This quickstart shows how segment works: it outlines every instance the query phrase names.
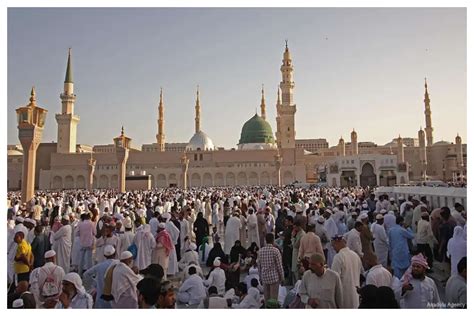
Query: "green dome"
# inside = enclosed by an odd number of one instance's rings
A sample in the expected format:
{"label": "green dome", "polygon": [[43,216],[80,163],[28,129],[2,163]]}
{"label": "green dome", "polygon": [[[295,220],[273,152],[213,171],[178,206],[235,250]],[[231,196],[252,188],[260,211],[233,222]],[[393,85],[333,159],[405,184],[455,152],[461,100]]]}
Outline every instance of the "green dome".
{"label": "green dome", "polygon": [[272,130],[270,124],[259,116],[256,114],[244,124],[242,128],[239,144],[262,143],[269,143],[274,144],[274,139]]}

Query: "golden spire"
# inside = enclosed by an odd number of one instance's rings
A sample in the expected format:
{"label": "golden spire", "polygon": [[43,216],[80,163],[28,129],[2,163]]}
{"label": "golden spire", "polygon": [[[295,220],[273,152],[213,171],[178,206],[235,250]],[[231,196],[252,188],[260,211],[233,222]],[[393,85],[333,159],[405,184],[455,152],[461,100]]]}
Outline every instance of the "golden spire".
{"label": "golden spire", "polygon": [[124,127],[122,124],[121,131],[121,136],[124,136]]}
{"label": "golden spire", "polygon": [[31,95],[29,101],[30,99],[30,105],[32,106],[36,106],[36,97],[35,86],[32,86],[31,92],[30,95]]}

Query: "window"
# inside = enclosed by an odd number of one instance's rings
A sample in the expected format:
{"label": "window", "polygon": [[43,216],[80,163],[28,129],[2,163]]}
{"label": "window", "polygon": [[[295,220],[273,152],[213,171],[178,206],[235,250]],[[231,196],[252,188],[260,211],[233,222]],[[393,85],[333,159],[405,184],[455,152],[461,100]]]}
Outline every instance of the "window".
{"label": "window", "polygon": [[197,154],[194,154],[194,161],[197,161]]}
{"label": "window", "polygon": [[199,160],[202,161],[203,159],[203,154],[200,154],[199,156]]}

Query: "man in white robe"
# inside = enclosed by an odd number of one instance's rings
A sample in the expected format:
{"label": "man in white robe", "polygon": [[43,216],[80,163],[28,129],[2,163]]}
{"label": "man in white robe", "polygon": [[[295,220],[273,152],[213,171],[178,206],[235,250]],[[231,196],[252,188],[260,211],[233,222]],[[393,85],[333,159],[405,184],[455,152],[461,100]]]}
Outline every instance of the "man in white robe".
{"label": "man in white robe", "polygon": [[226,277],[224,270],[220,268],[221,262],[219,257],[218,257],[214,260],[213,264],[214,268],[210,274],[209,275],[208,279],[204,281],[204,285],[209,288],[209,287],[214,286],[216,287],[219,295],[224,295],[225,291],[225,287]]}
{"label": "man in white robe", "polygon": [[133,242],[135,235],[132,231],[132,227],[133,227],[130,219],[124,219],[124,225],[125,231],[124,233],[119,235],[120,243],[120,249],[116,252],[118,253],[122,253],[123,251],[127,251],[129,247],[133,244]]}
{"label": "man in white robe", "polygon": [[151,263],[152,259],[152,252],[156,245],[156,241],[150,231],[150,226],[147,224],[139,227],[136,234],[134,239],[134,243],[137,248],[137,257],[135,263],[139,270],[141,271],[148,267]]}
{"label": "man in white robe", "polygon": [[[111,293],[114,298],[111,302],[112,309],[123,308],[138,308],[138,300],[136,286],[142,278],[141,276],[136,274],[130,267],[133,262],[133,257],[131,253],[125,250],[120,256],[120,262],[115,265],[112,276],[112,282]],[[114,265],[112,264],[109,269]]]}
{"label": "man in white robe", "polygon": [[233,246],[234,245],[236,240],[240,240],[240,236],[241,222],[239,215],[240,216],[238,212],[235,212],[233,216],[227,221],[227,224],[225,229],[224,244],[224,253],[226,254],[230,254],[230,251]]}
{"label": "man in white robe", "polygon": [[257,217],[253,208],[250,208],[248,212],[247,224],[248,230],[248,244],[250,245],[254,242],[258,245],[260,245],[258,229]]}
{"label": "man in white robe", "polygon": [[62,219],[62,226],[52,237],[53,241],[52,248],[55,252],[57,256],[57,265],[62,267],[65,273],[69,273],[70,267],[71,249],[72,245],[71,238],[72,228],[69,224],[69,218],[66,214]]}
{"label": "man in white robe", "polygon": [[189,277],[183,282],[178,291],[177,296],[177,300],[183,304],[196,305],[200,303],[202,299],[206,298],[206,292],[202,278],[198,275],[195,267],[190,267],[188,271]]}
{"label": "man in white robe", "polygon": [[[330,240],[335,236],[336,236],[338,232],[338,228],[332,216],[332,211],[328,209],[327,208],[324,212],[323,216],[325,219],[324,226],[326,229],[328,236]],[[333,259],[336,253],[333,247],[332,248],[332,244],[328,244],[327,262],[330,267],[332,264]]]}
{"label": "man in white robe", "polygon": [[184,212],[180,212],[179,216],[180,230],[180,236],[179,234],[181,249],[180,248],[181,253],[181,257],[187,249],[185,249],[185,238],[188,237],[189,237],[189,225],[188,221],[184,218]]}
{"label": "man in white robe", "polygon": [[361,231],[363,226],[362,222],[358,221],[357,221],[354,228],[352,229],[348,233],[344,234],[344,239],[345,237],[347,247],[356,253],[361,257],[359,258],[363,258],[362,243],[361,244],[360,231]]}
{"label": "man in white robe", "polygon": [[332,238],[332,243],[333,247],[337,253],[334,257],[332,265],[332,270],[336,272],[340,275],[343,291],[342,308],[350,308],[354,309],[359,307],[359,295],[356,288],[360,286],[360,275],[363,271],[361,258],[353,251],[346,247],[346,242],[342,236],[338,235]]}
{"label": "man in white robe", "polygon": [[389,241],[385,230],[384,221],[384,217],[381,213],[376,216],[376,223],[373,224],[372,229],[372,234],[374,238],[373,244],[375,249],[375,253],[377,257],[378,261],[382,266],[387,267],[388,256],[389,248]]}
{"label": "man in white robe", "polygon": [[388,270],[378,263],[375,257],[371,256],[368,260],[369,269],[366,274],[365,279],[366,277],[366,285],[374,285],[378,287],[385,286],[391,287],[392,283],[392,274]]}
{"label": "man in white robe", "polygon": [[97,239],[96,242],[96,263],[100,263],[106,260],[106,259],[104,255],[104,248],[108,245],[110,245],[114,247],[114,249],[121,249],[120,240],[119,236],[113,235],[114,226],[110,224],[105,224],[103,230],[103,236]]}
{"label": "man in white robe", "polygon": [[[174,247],[170,254],[168,267],[167,274],[168,275],[174,276],[179,271],[177,257],[176,251],[176,247]],[[173,245],[176,245],[180,236],[180,230],[176,227],[172,221],[168,220],[165,225],[166,226],[166,230],[170,235]]]}

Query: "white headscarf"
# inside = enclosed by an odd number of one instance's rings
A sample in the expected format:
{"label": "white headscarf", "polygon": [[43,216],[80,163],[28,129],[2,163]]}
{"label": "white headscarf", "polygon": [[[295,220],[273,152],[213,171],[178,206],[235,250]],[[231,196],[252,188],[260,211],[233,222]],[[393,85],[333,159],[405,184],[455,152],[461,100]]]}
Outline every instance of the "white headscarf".
{"label": "white headscarf", "polygon": [[467,256],[467,241],[465,231],[462,227],[456,226],[454,230],[453,237],[448,241],[447,248],[447,253],[451,258],[451,275],[457,274],[457,265],[460,260],[465,256]]}
{"label": "white headscarf", "polygon": [[79,294],[84,294],[85,292],[85,290],[83,286],[81,277],[76,273],[75,272],[71,272],[71,273],[66,274],[63,279],[63,281],[67,281],[71,283],[75,286],[76,290]]}

